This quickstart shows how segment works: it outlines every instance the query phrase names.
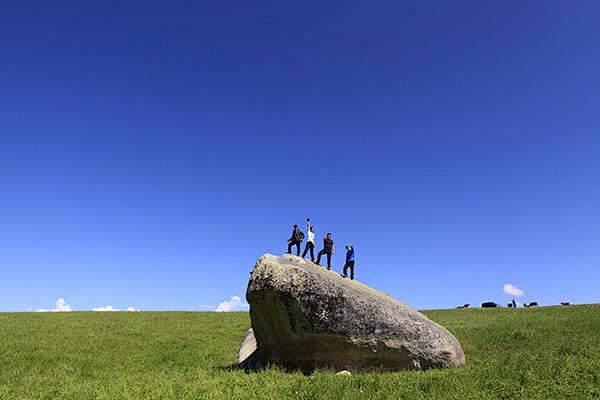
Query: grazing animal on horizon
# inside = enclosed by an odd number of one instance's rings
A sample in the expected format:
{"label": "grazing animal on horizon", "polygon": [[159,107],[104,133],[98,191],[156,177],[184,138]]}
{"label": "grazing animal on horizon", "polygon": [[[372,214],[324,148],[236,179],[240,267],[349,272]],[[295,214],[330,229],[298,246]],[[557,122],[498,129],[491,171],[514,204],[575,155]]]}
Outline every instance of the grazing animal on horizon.
{"label": "grazing animal on horizon", "polygon": [[491,302],[485,302],[481,304],[481,307],[484,308],[497,308],[501,306],[499,304],[489,301]]}
{"label": "grazing animal on horizon", "polygon": [[509,308],[513,308],[513,304],[511,303],[507,303],[507,307]]}
{"label": "grazing animal on horizon", "polygon": [[529,303],[524,303],[524,306],[527,307],[537,307],[539,306],[537,302],[534,301]]}
{"label": "grazing animal on horizon", "polygon": [[461,306],[456,307],[458,308],[457,309],[469,308],[470,306],[470,304],[465,304]]}
{"label": "grazing animal on horizon", "polygon": [[566,301],[568,302],[561,302],[561,306],[567,306],[571,305],[570,302]]}

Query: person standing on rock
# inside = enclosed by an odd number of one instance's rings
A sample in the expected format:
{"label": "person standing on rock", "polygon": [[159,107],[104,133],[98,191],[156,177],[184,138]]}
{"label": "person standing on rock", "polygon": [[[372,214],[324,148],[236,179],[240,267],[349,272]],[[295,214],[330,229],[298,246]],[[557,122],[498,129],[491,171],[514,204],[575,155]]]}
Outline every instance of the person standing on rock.
{"label": "person standing on rock", "polygon": [[302,258],[304,258],[309,250],[310,250],[311,261],[313,262],[315,261],[314,254],[314,240],[315,236],[314,232],[314,228],[310,223],[310,218],[306,218],[307,224],[307,233],[308,237],[303,254],[302,253]]}
{"label": "person standing on rock", "polygon": [[297,256],[300,256],[300,245],[302,241],[304,238],[304,234],[298,229],[298,225],[295,224],[293,227],[293,231],[291,236],[288,240],[288,249],[287,253],[291,255],[291,250],[293,246],[296,246],[296,250]]}
{"label": "person standing on rock", "polygon": [[349,267],[350,271],[350,279],[354,281],[354,267],[355,263],[354,258],[354,250],[353,245],[349,244],[345,246],[345,247],[347,251],[346,256],[346,260],[345,264],[343,268],[343,273],[342,275],[345,279],[347,276],[347,270]]}
{"label": "person standing on rock", "polygon": [[333,242],[331,238],[331,233],[328,233],[326,237],[324,239],[324,247],[318,254],[316,264],[320,266],[320,260],[322,255],[325,254],[327,255],[327,269],[330,270],[331,268],[331,257],[335,250],[334,251],[334,246]]}

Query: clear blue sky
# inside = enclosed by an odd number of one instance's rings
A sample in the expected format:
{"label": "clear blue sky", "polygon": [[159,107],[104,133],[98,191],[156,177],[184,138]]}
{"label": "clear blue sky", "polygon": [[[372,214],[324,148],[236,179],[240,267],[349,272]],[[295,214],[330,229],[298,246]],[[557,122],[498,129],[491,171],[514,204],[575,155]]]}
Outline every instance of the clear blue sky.
{"label": "clear blue sky", "polygon": [[262,253],[283,253],[293,224],[311,216],[317,228],[318,247],[329,230],[338,248],[333,268],[342,268],[344,243],[355,243],[358,279],[418,308],[442,308],[488,300],[509,301],[502,288],[508,282],[526,291],[520,300],[590,302],[599,302],[600,255],[600,1],[429,2],[143,2],[16,2],[4,5],[0,22],[0,311],[49,308],[61,297],[77,311],[105,305],[153,310],[208,310],[235,295],[244,296],[249,271]]}

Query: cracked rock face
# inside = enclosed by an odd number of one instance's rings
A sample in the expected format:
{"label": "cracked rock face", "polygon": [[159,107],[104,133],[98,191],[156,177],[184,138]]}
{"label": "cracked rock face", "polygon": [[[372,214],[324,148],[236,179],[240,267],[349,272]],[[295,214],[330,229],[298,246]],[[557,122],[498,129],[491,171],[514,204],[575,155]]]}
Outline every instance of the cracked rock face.
{"label": "cracked rock face", "polygon": [[456,338],[445,329],[415,310],[376,290],[358,282],[345,279],[335,272],[327,270],[301,258],[289,255],[278,257],[266,253],[258,261],[251,274],[246,295],[249,304],[253,331],[257,347],[251,358],[255,366],[273,363],[289,368],[309,371],[319,367],[354,370],[387,370],[420,369],[462,366],[465,362],[465,356]]}

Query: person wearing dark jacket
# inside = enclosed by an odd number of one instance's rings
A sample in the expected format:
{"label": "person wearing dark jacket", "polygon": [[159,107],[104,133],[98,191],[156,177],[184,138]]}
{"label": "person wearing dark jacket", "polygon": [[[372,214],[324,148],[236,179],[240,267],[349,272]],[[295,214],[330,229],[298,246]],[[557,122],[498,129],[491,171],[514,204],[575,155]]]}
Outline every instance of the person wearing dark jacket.
{"label": "person wearing dark jacket", "polygon": [[345,246],[347,251],[346,256],[346,260],[345,264],[343,268],[343,273],[342,275],[345,279],[347,276],[347,269],[350,268],[350,279],[353,280],[354,278],[354,267],[355,263],[354,258],[354,250],[353,245],[349,244]]}
{"label": "person wearing dark jacket", "polygon": [[298,230],[298,225],[294,225],[293,230],[291,237],[287,240],[288,244],[288,249],[287,253],[291,255],[291,250],[293,246],[296,246],[296,250],[297,256],[300,256],[300,246],[302,239],[302,235],[299,229]]}
{"label": "person wearing dark jacket", "polygon": [[320,260],[322,255],[325,254],[327,255],[327,269],[330,270],[331,268],[331,257],[334,252],[335,251],[333,242],[331,238],[331,233],[328,233],[326,237],[325,239],[324,237],[324,247],[318,254],[316,264],[320,266]]}

